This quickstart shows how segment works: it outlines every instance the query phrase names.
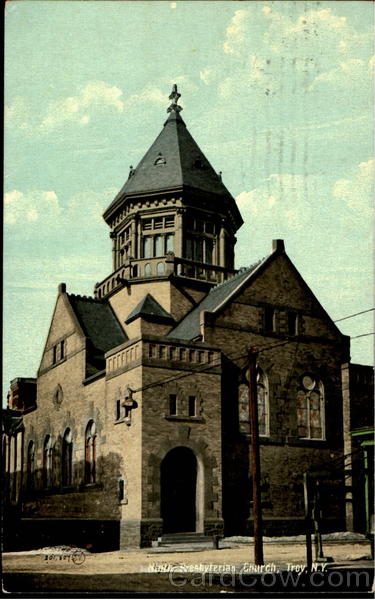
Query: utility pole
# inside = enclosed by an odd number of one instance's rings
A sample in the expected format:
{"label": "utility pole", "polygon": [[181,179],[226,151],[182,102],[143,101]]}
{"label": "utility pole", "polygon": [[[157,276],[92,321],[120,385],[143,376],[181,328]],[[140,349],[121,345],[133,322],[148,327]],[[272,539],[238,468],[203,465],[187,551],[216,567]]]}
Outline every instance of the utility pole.
{"label": "utility pole", "polygon": [[311,531],[311,479],[309,476],[308,472],[304,472],[303,475],[304,497],[305,515],[306,544],[306,570],[311,573],[312,567],[312,554]]}
{"label": "utility pole", "polygon": [[254,539],[254,560],[256,565],[264,565],[263,552],[262,513],[261,504],[260,459],[259,436],[257,394],[256,365],[257,351],[253,348],[248,349],[248,360],[249,368],[248,373],[249,395],[249,412],[251,428],[251,442],[252,458],[251,462],[253,486],[253,517]]}

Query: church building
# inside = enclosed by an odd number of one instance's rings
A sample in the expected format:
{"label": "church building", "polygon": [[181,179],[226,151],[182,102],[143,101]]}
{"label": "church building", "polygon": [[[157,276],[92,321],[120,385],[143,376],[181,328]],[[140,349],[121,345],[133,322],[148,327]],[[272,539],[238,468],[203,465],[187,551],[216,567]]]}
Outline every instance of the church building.
{"label": "church building", "polygon": [[[3,437],[3,465],[6,472],[7,498],[17,520],[19,545],[36,547],[60,543],[108,549],[149,546],[164,534],[249,535],[252,531],[251,431],[249,422],[247,356],[249,347],[257,351],[257,388],[260,448],[262,508],[265,535],[295,534],[304,532],[303,473],[337,466],[344,454],[342,368],[350,362],[349,338],[341,334],[289,258],[282,239],[270,240],[270,254],[257,260],[249,256],[249,267],[236,271],[234,264],[236,233],[243,222],[236,202],[189,132],[181,115],[180,95],[174,85],[167,118],[160,133],[104,213],[112,242],[112,272],[95,286],[92,298],[73,294],[63,282],[58,285],[56,303],[36,379],[13,379],[8,397],[8,434]],[[329,487],[323,489],[323,520],[326,531],[345,529],[346,495],[343,473],[337,470]]]}

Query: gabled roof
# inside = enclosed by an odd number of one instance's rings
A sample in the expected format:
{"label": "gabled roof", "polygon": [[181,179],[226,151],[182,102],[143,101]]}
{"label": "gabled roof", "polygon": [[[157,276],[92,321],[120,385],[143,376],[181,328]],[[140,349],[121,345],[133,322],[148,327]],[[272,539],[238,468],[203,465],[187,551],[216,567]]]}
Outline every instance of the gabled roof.
{"label": "gabled roof", "polygon": [[66,294],[85,335],[89,338],[94,348],[104,355],[104,353],[128,340],[128,338],[122,328],[109,303],[90,297],[82,296],[71,294]]}
{"label": "gabled roof", "polygon": [[173,323],[173,320],[170,314],[164,310],[164,308],[155,300],[151,294],[147,294],[141,301],[133,310],[129,315],[125,322],[128,324],[133,321],[138,317],[142,317],[148,320],[167,323]]}
{"label": "gabled roof", "polygon": [[177,326],[168,333],[167,337],[179,339],[190,340],[200,335],[200,314],[202,311],[215,312],[233,296],[247,281],[258,267],[268,259],[262,259],[245,269],[240,270],[236,275],[223,283],[211,289],[205,298],[189,313],[179,322]]}

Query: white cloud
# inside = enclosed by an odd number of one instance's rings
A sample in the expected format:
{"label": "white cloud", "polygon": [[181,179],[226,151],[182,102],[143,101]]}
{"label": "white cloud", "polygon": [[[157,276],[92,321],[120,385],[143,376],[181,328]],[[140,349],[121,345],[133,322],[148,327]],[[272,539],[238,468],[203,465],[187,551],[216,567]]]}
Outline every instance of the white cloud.
{"label": "white cloud", "polygon": [[369,72],[366,68],[370,43],[369,35],[358,31],[353,27],[346,17],[337,14],[339,7],[317,10],[307,10],[296,16],[285,10],[277,3],[272,7],[262,6],[263,19],[259,21],[259,7],[255,4],[235,12],[226,30],[223,48],[233,62],[232,74],[221,82],[219,92],[224,97],[237,94],[239,89],[253,99],[254,90],[270,96],[294,87],[294,93],[299,87],[303,92],[311,91],[318,85],[325,85],[339,81],[350,89],[354,82],[357,95],[363,92],[363,86],[358,85],[361,78],[369,82]]}
{"label": "white cloud", "polygon": [[273,11],[269,13],[270,19],[270,26],[265,35],[265,41],[275,53],[291,52],[300,56],[302,51],[304,57],[315,55],[331,60],[335,53],[341,54],[352,49],[356,51],[362,37],[348,21],[346,17],[337,15],[329,9],[309,10],[295,19],[291,18],[280,11]]}
{"label": "white cloud", "polygon": [[343,201],[351,213],[350,217],[371,219],[373,215],[374,182],[375,166],[375,159],[371,159],[366,162],[362,162],[352,171],[352,175],[350,179],[343,178],[337,181],[333,187],[333,194],[336,199]]}
{"label": "white cloud", "polygon": [[103,81],[88,82],[78,95],[59,100],[49,105],[47,112],[41,123],[41,129],[50,130],[68,122],[84,125],[90,121],[90,117],[88,111],[101,106],[113,108],[119,112],[124,110],[123,92],[118,87],[109,85]]}
{"label": "white cloud", "polygon": [[263,184],[250,191],[243,191],[235,199],[246,223],[254,223],[265,231],[270,230],[281,235],[291,231],[297,231],[309,228],[312,217],[312,210],[307,197],[307,186],[312,184],[307,182],[307,176],[287,173],[271,174]]}
{"label": "white cloud", "polygon": [[5,106],[5,113],[4,122],[6,126],[13,126],[25,132],[31,131],[32,126],[31,121],[32,121],[32,117],[30,109],[25,99],[21,96],[16,96],[11,104]]}
{"label": "white cloud", "polygon": [[247,20],[249,16],[249,11],[241,9],[236,11],[229,24],[226,30],[226,37],[223,46],[224,52],[231,54],[237,53],[241,45],[244,41],[247,28]]}
{"label": "white cloud", "polygon": [[5,193],[4,202],[4,220],[5,224],[10,225],[20,224],[26,220],[29,224],[42,221],[45,223],[55,220],[61,214],[61,210],[57,196],[54,191],[45,191],[37,190],[26,193],[17,190],[13,190]]}
{"label": "white cloud", "polygon": [[199,78],[207,85],[208,85],[216,78],[217,74],[215,69],[211,68],[207,68],[202,71],[200,71]]}
{"label": "white cloud", "polygon": [[368,64],[363,60],[356,58],[351,58],[346,61],[340,62],[338,66],[332,69],[317,75],[306,90],[310,91],[322,84],[330,84],[334,86],[343,85],[346,87],[354,89],[358,89],[359,86],[368,88],[368,84],[370,83],[369,72],[369,62]]}
{"label": "white cloud", "polygon": [[148,86],[139,94],[134,94],[128,97],[125,101],[124,105],[126,109],[142,104],[151,103],[159,105],[165,105],[168,100],[165,93],[164,93],[158,88],[154,86]]}

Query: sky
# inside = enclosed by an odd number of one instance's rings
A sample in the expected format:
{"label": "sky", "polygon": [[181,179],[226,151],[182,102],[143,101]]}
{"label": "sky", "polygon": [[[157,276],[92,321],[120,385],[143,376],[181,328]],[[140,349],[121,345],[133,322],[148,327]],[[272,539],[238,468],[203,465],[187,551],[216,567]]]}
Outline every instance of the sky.
{"label": "sky", "polygon": [[[127,178],[130,165],[136,166],[163,127],[172,83],[178,83],[185,124],[215,169],[223,172],[223,181],[237,201],[245,222],[237,234],[236,267],[246,266],[270,253],[272,238],[284,238],[287,253],[333,320],[372,308],[372,208],[374,169],[372,75],[374,63],[372,2],[361,1],[307,2],[167,1],[9,0],[6,7],[5,41],[4,350],[3,399],[12,378],[36,376],[60,282],[67,282],[67,292],[92,295],[94,284],[111,273],[111,247],[108,229],[101,216]],[[342,332],[353,337],[373,331],[373,311],[338,323]],[[373,335],[351,340],[352,362],[372,364]]]}

